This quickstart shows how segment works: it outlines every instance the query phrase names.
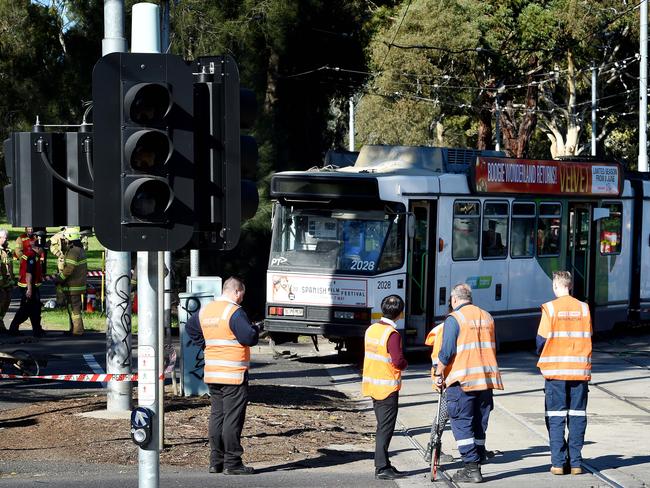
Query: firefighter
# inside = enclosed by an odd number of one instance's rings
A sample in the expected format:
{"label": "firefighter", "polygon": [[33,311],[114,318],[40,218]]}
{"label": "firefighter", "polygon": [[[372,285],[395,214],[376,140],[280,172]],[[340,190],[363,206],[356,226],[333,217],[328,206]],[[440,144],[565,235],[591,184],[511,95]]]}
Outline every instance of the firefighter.
{"label": "firefighter", "polygon": [[[51,252],[57,259],[57,272],[58,274],[62,273],[65,266],[65,254],[67,250],[67,242],[65,239],[65,227],[61,227],[60,231],[53,234],[50,240],[49,248]],[[65,302],[65,297],[61,286],[57,285],[55,289],[56,291],[56,306],[63,306]]]}
{"label": "firefighter", "polygon": [[[587,422],[586,411],[588,392],[588,383],[591,378],[592,328],[589,308],[587,304],[574,298],[570,294],[572,282],[571,274],[566,271],[553,272],[553,292],[557,298],[542,305],[542,314],[537,335],[537,351],[540,356],[537,365],[545,379],[545,417],[549,436],[551,455],[551,465],[550,472],[555,475],[562,475],[569,472],[574,475],[582,474],[582,451]],[[565,440],[565,428],[568,424],[568,440]]]}
{"label": "firefighter", "polygon": [[4,323],[4,317],[9,308],[11,301],[11,295],[15,282],[13,270],[13,260],[12,253],[8,245],[8,231],[5,229],[0,229],[0,332],[5,333],[7,330]]}
{"label": "firefighter", "polygon": [[436,372],[438,386],[446,385],[448,410],[450,415],[452,431],[465,466],[454,474],[453,480],[457,482],[479,483],[483,481],[480,464],[486,461],[488,456],[485,449],[486,433],[490,413],[493,408],[493,389],[503,389],[502,382],[496,359],[496,345],[494,323],[489,313],[472,304],[472,294],[470,286],[464,283],[455,286],[451,292],[451,303],[453,311],[444,322],[443,340]]}
{"label": "firefighter", "polygon": [[20,263],[20,272],[18,285],[21,290],[21,300],[19,308],[12,321],[9,330],[9,335],[20,335],[19,326],[29,317],[35,337],[41,337],[46,335],[41,326],[41,307],[39,287],[41,286],[43,277],[42,270],[42,264],[40,258],[42,251],[38,244],[38,240],[33,240],[27,240],[22,253]]}
{"label": "firefighter", "polygon": [[69,334],[76,336],[83,335],[84,329],[82,315],[82,294],[86,292],[87,264],[86,255],[80,240],[80,234],[78,229],[69,226],[64,232],[64,237],[67,242],[67,247],[64,262],[64,269],[58,274],[57,282],[62,288],[69,316],[70,328]]}
{"label": "firefighter", "polygon": [[375,466],[375,478],[383,480],[392,480],[405,476],[390,464],[388,453],[389,445],[393,435],[398,412],[399,392],[401,388],[401,372],[407,368],[408,364],[403,355],[401,337],[394,321],[398,319],[404,308],[404,301],[398,295],[391,295],[384,298],[381,303],[382,317],[379,322],[372,324],[365,332],[365,349],[362,384],[362,395],[371,397],[373,401],[373,407],[377,421],[374,462]]}
{"label": "firefighter", "polygon": [[21,259],[24,254],[25,248],[30,246],[30,242],[36,240],[33,227],[25,227],[25,232],[18,236],[15,241],[14,250],[14,255],[16,259]]}

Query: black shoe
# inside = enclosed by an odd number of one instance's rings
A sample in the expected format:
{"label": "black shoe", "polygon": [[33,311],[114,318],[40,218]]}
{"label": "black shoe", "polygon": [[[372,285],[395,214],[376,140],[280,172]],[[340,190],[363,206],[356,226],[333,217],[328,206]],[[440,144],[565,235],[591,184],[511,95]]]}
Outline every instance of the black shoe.
{"label": "black shoe", "polygon": [[8,335],[11,336],[20,336],[22,335],[20,331],[19,330],[15,330],[11,329],[8,331]]}
{"label": "black shoe", "polygon": [[233,468],[225,468],[222,472],[226,475],[249,475],[254,473],[255,472],[254,468],[249,466],[241,465],[241,466]]}
{"label": "black shoe", "polygon": [[42,330],[38,331],[35,331],[33,334],[34,337],[39,338],[45,337],[47,335],[46,331]]}
{"label": "black shoe", "polygon": [[402,478],[406,475],[403,473],[397,470],[394,467],[390,466],[380,470],[375,473],[375,478],[382,480],[392,480]]}
{"label": "black shoe", "polygon": [[223,471],[223,465],[221,464],[216,464],[218,465],[213,465],[209,467],[209,473],[222,473]]}
{"label": "black shoe", "polygon": [[456,482],[477,483],[483,482],[483,478],[478,463],[466,463],[464,467],[453,475],[452,480]]}

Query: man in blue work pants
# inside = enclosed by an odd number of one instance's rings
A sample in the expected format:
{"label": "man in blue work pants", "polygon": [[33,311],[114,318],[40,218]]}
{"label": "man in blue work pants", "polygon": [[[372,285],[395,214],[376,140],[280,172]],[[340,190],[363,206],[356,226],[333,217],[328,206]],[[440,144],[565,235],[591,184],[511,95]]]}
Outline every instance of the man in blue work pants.
{"label": "man in blue work pants", "polygon": [[[580,467],[582,460],[581,450],[583,446],[587,423],[586,411],[588,394],[588,386],[586,381],[551,380],[547,379],[545,383],[545,396],[546,424],[549,434],[552,466],[563,467],[567,465],[573,467]],[[565,438],[565,429],[568,425],[568,444]]]}

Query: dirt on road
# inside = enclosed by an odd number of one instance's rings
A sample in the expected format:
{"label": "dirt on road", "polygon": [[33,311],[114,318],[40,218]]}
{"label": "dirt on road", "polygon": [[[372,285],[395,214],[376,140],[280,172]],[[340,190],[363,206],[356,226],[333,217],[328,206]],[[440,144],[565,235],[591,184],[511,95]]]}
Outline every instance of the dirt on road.
{"label": "dirt on road", "polygon": [[[300,464],[314,466],[334,463],[337,450],[334,446],[353,445],[349,450],[365,457],[372,456],[374,437],[374,418],[371,414],[360,412],[355,402],[338,391],[318,388],[250,384],[250,399],[242,440],[245,463],[282,466]],[[77,414],[106,409],[106,396],[92,395],[38,403],[0,412],[0,452],[3,461],[46,460],[61,460],[94,463],[138,464],[138,451],[129,436],[130,420],[109,420],[85,417]],[[160,456],[161,465],[201,468],[208,466],[209,451],[207,433],[210,404],[208,398],[188,398],[172,396],[170,391],[165,400],[165,447]]]}

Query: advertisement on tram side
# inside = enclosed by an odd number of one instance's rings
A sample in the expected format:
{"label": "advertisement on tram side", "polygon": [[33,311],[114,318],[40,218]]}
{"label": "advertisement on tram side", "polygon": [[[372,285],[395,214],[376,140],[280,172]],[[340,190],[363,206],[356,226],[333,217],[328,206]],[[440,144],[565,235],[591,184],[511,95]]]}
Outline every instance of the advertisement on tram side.
{"label": "advertisement on tram side", "polygon": [[469,178],[472,189],[475,193],[533,194],[563,196],[585,196],[610,197],[619,196],[622,191],[623,175],[621,166],[617,163],[581,162],[546,160],[531,160],[485,157],[478,157]]}

